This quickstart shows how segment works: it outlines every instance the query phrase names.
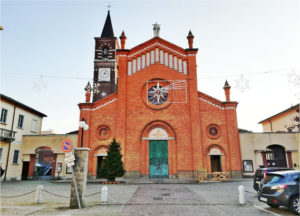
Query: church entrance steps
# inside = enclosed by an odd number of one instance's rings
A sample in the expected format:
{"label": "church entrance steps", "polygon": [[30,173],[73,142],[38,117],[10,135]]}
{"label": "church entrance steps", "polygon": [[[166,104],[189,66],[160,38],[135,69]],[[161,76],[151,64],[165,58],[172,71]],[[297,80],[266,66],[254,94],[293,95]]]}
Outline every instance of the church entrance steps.
{"label": "church entrance steps", "polygon": [[120,182],[118,181],[105,181],[101,182],[101,184],[120,184]]}
{"label": "church entrance steps", "polygon": [[[203,180],[199,182],[195,179],[186,179],[166,178],[139,178],[141,179],[118,178],[117,177],[116,182],[109,182],[108,183],[106,179],[100,178],[102,179],[87,179],[87,183],[90,184],[201,184],[214,183],[237,182],[246,181],[249,179],[232,179],[225,181],[220,181],[208,180],[210,181]],[[70,183],[72,179],[65,179],[63,180],[54,180],[48,182],[55,183]]]}
{"label": "church entrance steps", "polygon": [[192,179],[177,179],[159,178],[151,178],[147,179],[125,179],[125,182],[128,184],[196,184],[197,182],[196,180]]}

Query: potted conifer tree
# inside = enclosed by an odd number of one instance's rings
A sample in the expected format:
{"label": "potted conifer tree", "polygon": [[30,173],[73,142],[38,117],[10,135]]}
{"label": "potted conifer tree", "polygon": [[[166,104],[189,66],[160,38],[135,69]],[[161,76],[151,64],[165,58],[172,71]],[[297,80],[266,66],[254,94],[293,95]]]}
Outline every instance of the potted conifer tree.
{"label": "potted conifer tree", "polygon": [[115,181],[115,178],[118,177],[122,177],[125,173],[125,171],[123,165],[122,156],[120,152],[120,144],[116,142],[116,141],[114,138],[113,140],[109,146],[108,150],[108,154],[105,160],[103,170],[103,174],[109,182],[110,181]]}

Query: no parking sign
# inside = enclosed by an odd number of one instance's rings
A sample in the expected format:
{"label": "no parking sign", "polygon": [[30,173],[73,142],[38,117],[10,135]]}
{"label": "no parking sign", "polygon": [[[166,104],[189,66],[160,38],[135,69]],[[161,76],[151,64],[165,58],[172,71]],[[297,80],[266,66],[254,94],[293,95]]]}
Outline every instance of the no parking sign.
{"label": "no parking sign", "polygon": [[72,141],[68,139],[67,139],[63,141],[62,146],[62,151],[66,153],[71,151],[73,146],[72,143]]}
{"label": "no parking sign", "polygon": [[73,169],[75,158],[73,154],[73,152],[71,152],[73,145],[72,146],[72,141],[68,139],[67,139],[62,142],[62,150],[65,154],[65,162],[67,166],[71,168],[73,180],[74,181],[74,185],[76,193],[77,200],[79,209],[81,209],[81,205],[78,193],[77,185],[75,175]]}

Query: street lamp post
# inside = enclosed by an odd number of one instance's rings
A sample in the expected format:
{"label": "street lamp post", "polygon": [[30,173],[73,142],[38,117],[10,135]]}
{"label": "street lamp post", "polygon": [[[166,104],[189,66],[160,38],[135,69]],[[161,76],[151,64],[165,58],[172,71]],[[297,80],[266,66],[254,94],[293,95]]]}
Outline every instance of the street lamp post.
{"label": "street lamp post", "polygon": [[88,128],[88,123],[87,125],[84,118],[81,119],[83,120],[79,122],[79,126],[81,129],[82,134],[81,135],[81,149],[83,146],[83,140],[84,130],[88,130],[89,126]]}

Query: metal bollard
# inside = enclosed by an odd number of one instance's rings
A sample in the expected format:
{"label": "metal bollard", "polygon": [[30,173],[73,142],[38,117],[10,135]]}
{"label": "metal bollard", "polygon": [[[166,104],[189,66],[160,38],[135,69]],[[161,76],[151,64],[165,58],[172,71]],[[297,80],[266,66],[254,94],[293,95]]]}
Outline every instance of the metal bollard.
{"label": "metal bollard", "polygon": [[239,195],[238,193],[239,200],[239,204],[243,205],[246,204],[245,193],[245,187],[242,185],[241,184],[238,188],[238,191]]}
{"label": "metal bollard", "polygon": [[107,186],[103,186],[101,192],[101,204],[107,204],[108,198],[108,187]]}
{"label": "metal bollard", "polygon": [[42,185],[38,185],[36,189],[35,202],[35,203],[39,204],[42,203],[42,196],[43,186]]}

